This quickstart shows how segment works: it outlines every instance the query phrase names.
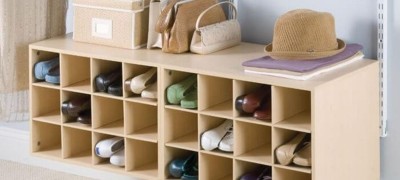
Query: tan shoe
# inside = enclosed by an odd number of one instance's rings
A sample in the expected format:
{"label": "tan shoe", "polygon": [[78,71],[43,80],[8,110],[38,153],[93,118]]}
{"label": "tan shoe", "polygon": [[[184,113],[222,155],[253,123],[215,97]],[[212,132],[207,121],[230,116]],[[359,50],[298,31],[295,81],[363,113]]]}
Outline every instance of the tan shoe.
{"label": "tan shoe", "polygon": [[278,147],[275,151],[276,157],[278,162],[282,165],[288,165],[292,162],[296,152],[301,148],[304,143],[305,142],[309,141],[310,137],[309,134],[303,133],[299,133],[292,139],[288,142]]}
{"label": "tan shoe", "polygon": [[306,145],[296,153],[293,159],[293,163],[297,165],[304,166],[311,166],[312,162],[311,161],[311,143],[306,143]]}

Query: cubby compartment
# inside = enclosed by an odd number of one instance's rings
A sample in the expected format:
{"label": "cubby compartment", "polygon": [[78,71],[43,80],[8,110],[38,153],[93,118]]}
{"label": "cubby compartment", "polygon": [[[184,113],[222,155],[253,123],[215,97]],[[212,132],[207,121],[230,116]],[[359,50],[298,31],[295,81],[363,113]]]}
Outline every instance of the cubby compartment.
{"label": "cubby compartment", "polygon": [[57,124],[61,124],[60,99],[60,91],[61,90],[44,87],[33,86],[31,89],[32,96],[31,97],[31,115],[33,118],[33,120],[40,121],[48,123]]}
{"label": "cubby compartment", "polygon": [[95,130],[97,132],[111,134],[117,136],[124,136],[124,131],[123,108],[123,101],[121,100],[103,97],[101,96],[92,96],[92,111],[95,113],[92,113],[92,120],[93,118],[92,126]]}
{"label": "cubby compartment", "polygon": [[166,146],[180,148],[193,151],[198,151],[198,115],[195,113],[188,112],[171,109],[165,109],[164,122],[165,129],[164,136]]}
{"label": "cubby compartment", "polygon": [[135,102],[125,101],[124,104],[124,111],[125,129],[127,137],[135,139],[140,140],[156,143],[158,142],[158,115],[157,106],[143,104]]}
{"label": "cubby compartment", "polygon": [[[99,96],[103,96],[118,99],[122,99],[122,97],[120,96],[114,95],[109,93],[108,89],[109,89],[110,85],[120,83],[120,85],[114,87],[121,87],[121,93],[123,92],[122,88],[123,84],[122,79],[122,63],[113,61],[97,59],[92,59],[91,69],[92,85],[92,92],[96,92],[94,93]],[[105,80],[109,83],[104,84],[103,82],[102,87],[104,87],[103,91],[100,91],[97,87],[96,83],[96,79],[100,74],[103,77],[101,83],[104,79]]]}
{"label": "cubby compartment", "polygon": [[212,155],[204,153],[200,153],[199,162],[199,175],[200,179],[227,180],[232,180],[233,178],[233,159],[229,158]]}
{"label": "cubby compartment", "polygon": [[51,158],[61,158],[62,154],[61,137],[61,126],[37,121],[33,121],[32,124],[32,135],[31,133],[32,139],[32,152],[35,154],[47,156]]}
{"label": "cubby compartment", "polygon": [[309,173],[305,173],[293,171],[292,170],[282,169],[278,167],[275,167],[273,170],[273,179],[276,180],[312,180],[312,175]]}
{"label": "cubby compartment", "polygon": [[235,149],[234,153],[237,159],[245,161],[267,165],[272,165],[272,159],[271,146],[272,136],[271,127],[269,126],[262,125],[244,122],[239,121],[235,121],[234,128]]}
{"label": "cubby compartment", "polygon": [[[244,81],[237,80],[233,80],[233,106],[235,107],[234,114],[235,119],[240,121],[253,123],[260,124],[271,125],[272,118],[268,119],[265,119],[261,120],[254,117],[254,113],[244,113],[237,110],[235,106],[236,106],[236,103],[237,99],[240,103],[239,96],[244,96],[254,92],[258,90],[262,87],[265,86],[265,88],[271,88],[271,86],[262,84]],[[267,106],[272,115],[271,98],[272,100],[271,93],[269,92],[265,92],[269,95],[267,95],[265,100],[263,101],[260,100],[260,106],[257,110],[263,108],[261,107]],[[263,104],[265,103],[269,103],[269,105],[267,104]],[[238,106],[239,109],[242,106]],[[267,117],[265,116],[260,116],[263,117]]]}
{"label": "cubby compartment", "polygon": [[64,54],[61,54],[60,59],[60,64],[62,68],[61,75],[61,86],[65,89],[71,91],[83,93],[90,93],[91,91],[90,65],[90,58],[86,57],[76,56]]}
{"label": "cubby compartment", "polygon": [[[39,50],[33,50],[29,53],[31,53],[30,69],[31,79],[34,86],[41,86],[51,88],[59,88],[59,84],[55,84],[46,82],[44,79],[37,79],[35,76],[35,64],[41,61],[48,61],[57,58],[59,59],[60,56],[59,53],[52,52]],[[39,71],[40,73],[40,68]]]}
{"label": "cubby compartment", "polygon": [[239,160],[235,160],[234,163],[234,179],[239,179],[244,176],[248,176],[248,174],[260,175],[263,174],[267,176],[271,176],[272,178],[272,168],[273,167],[260,164],[243,161]]}
{"label": "cubby compartment", "polygon": [[[66,108],[67,114],[62,113],[62,121],[64,126],[68,126],[70,127],[77,128],[85,130],[91,130],[91,124],[85,124],[77,121],[78,118],[79,117],[80,119],[87,118],[87,113],[91,114],[92,113],[91,108],[87,109],[87,105],[91,106],[91,97],[89,94],[85,94],[67,91],[63,90],[62,93],[62,104],[60,108],[62,109],[63,104],[65,104]],[[82,109],[78,114],[79,116],[75,117],[75,114],[76,109]],[[75,112],[74,113],[73,115],[70,115],[71,111]]]}
{"label": "cubby compartment", "polygon": [[63,158],[74,162],[75,163],[90,165],[92,164],[92,151],[93,153],[92,144],[92,132],[90,131],[83,130],[67,127],[63,127],[62,145],[63,149]]}
{"label": "cubby compartment", "polygon": [[277,159],[277,155],[276,154],[277,148],[289,142],[293,139],[298,135],[300,134],[304,134],[308,135],[309,139],[309,143],[311,143],[311,134],[306,133],[302,132],[278,128],[274,128],[273,131],[273,141],[272,146],[274,154],[274,166],[277,167],[284,169],[288,169],[292,171],[294,171],[306,173],[311,173],[311,167],[307,166],[300,166],[293,163],[293,162],[288,165],[281,165]]}
{"label": "cubby compartment", "polygon": [[[225,119],[223,118],[210,116],[204,115],[200,115],[199,118],[199,136],[198,134],[199,140],[199,144],[200,148],[204,153],[227,157],[232,158],[234,153],[230,152],[222,151],[217,147],[213,150],[205,150],[202,146],[202,144],[201,139],[204,133],[208,131],[216,131],[215,128],[216,128],[221,129],[219,127],[220,125],[223,132],[228,131],[232,131],[232,129],[229,130],[228,127],[224,127],[224,122],[229,121],[233,124],[233,120],[229,119]],[[233,132],[234,134],[234,130],[233,128]]]}
{"label": "cubby compartment", "polygon": [[203,114],[221,117],[222,118],[226,118],[230,119],[233,117],[232,94],[233,93],[232,86],[232,80],[230,79],[204,75],[199,75],[198,81],[199,105],[199,109],[201,112]]}
{"label": "cubby compartment", "polygon": [[277,86],[273,86],[272,91],[272,108],[273,112],[272,114],[274,126],[277,127],[283,128],[310,133],[311,131],[311,92],[309,91],[300,90],[281,87]]}
{"label": "cubby compartment", "polygon": [[[178,179],[180,178],[173,177],[169,171],[169,167],[171,164],[172,163],[178,161],[188,161],[192,162],[189,167],[195,168],[197,164],[197,168],[199,168],[199,156],[198,152],[194,151],[192,151],[176,148],[171,147],[167,147],[165,148],[165,152],[164,154],[163,152],[165,165],[161,166],[164,168],[165,168],[164,174],[164,178],[160,178],[163,179]],[[202,179],[202,177],[201,177],[197,179]]]}
{"label": "cubby compartment", "polygon": [[195,76],[196,76],[196,81],[197,83],[192,84],[191,86],[187,86],[187,89],[185,95],[192,91],[196,88],[198,88],[198,84],[197,80],[198,79],[197,75],[191,73],[179,71],[169,70],[164,70],[163,74],[164,76],[163,81],[163,85],[161,89],[165,95],[165,107],[169,109],[175,109],[183,111],[192,112],[196,113],[198,108],[185,108],[181,107],[180,101],[177,100],[181,98],[175,98],[176,96],[176,92],[178,91],[173,91],[171,90],[172,93],[170,95],[172,102],[171,103],[168,99],[168,88],[173,85],[182,82],[188,78]]}
{"label": "cubby compartment", "polygon": [[133,85],[126,83],[128,82],[132,82],[132,79],[138,76],[150,71],[151,69],[152,73],[154,69],[157,71],[157,67],[144,66],[140,65],[124,63],[123,66],[124,96],[126,100],[134,102],[142,103],[156,106],[158,101],[157,100],[158,95],[157,93],[156,98],[149,98],[143,97],[142,98],[141,93],[133,92],[135,90],[136,91],[140,91],[138,90],[142,89],[138,87],[147,87],[145,89],[149,88],[151,84],[157,83],[154,85],[158,86],[157,75],[159,74],[157,73],[153,76],[149,76],[145,78],[141,78],[140,80],[136,80],[133,82],[142,82],[141,86],[139,86],[139,83],[133,83],[138,85],[132,87],[137,87],[139,88],[134,88],[134,90],[133,91],[131,87]]}
{"label": "cubby compartment", "polygon": [[[125,167],[123,166],[118,166],[110,163],[110,158],[106,158],[98,156],[95,152],[96,144],[103,140],[104,140],[116,137],[121,137],[108,134],[98,133],[94,132],[93,134],[92,132],[92,151],[94,152],[92,158],[93,156],[93,164],[97,167],[103,169],[104,169],[118,173],[125,173]],[[126,142],[124,138],[124,149],[125,153],[127,152],[126,149]],[[126,161],[126,156],[125,158],[125,163]]]}
{"label": "cubby compartment", "polygon": [[148,142],[139,140],[131,139],[126,139],[126,143],[125,147],[126,153],[126,170],[130,173],[139,177],[146,179],[157,179],[158,175],[158,144],[156,143]]}

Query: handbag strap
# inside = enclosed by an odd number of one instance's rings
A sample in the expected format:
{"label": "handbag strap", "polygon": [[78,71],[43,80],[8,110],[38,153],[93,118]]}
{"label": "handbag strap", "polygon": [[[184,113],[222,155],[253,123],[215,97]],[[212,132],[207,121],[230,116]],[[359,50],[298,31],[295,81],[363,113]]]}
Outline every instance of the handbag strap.
{"label": "handbag strap", "polygon": [[166,7],[162,10],[161,14],[160,14],[155,27],[155,31],[161,33],[165,31],[168,27],[170,25],[173,14],[172,12],[171,12],[175,5],[179,0],[171,0]]}
{"label": "handbag strap", "polygon": [[228,1],[222,1],[224,2],[220,2],[213,5],[206,9],[201,13],[197,19],[196,24],[196,31],[200,30],[199,29],[199,24],[202,18],[207,12],[213,8],[222,4],[228,4],[233,7],[234,13],[232,18],[235,19],[237,19],[237,10],[236,6],[232,3]]}

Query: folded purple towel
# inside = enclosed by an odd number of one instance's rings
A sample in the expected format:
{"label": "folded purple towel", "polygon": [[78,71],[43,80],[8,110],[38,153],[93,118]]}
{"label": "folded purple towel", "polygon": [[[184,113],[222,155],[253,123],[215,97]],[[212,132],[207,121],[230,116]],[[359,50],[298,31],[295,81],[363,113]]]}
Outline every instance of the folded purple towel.
{"label": "folded purple towel", "polygon": [[340,53],[333,56],[322,58],[311,60],[275,60],[268,56],[263,57],[256,59],[250,60],[242,63],[242,66],[251,67],[283,70],[298,72],[302,72],[300,73],[312,71],[321,67],[327,66],[339,62],[348,58],[354,55],[363,49],[362,45],[356,44],[348,44],[344,50]]}

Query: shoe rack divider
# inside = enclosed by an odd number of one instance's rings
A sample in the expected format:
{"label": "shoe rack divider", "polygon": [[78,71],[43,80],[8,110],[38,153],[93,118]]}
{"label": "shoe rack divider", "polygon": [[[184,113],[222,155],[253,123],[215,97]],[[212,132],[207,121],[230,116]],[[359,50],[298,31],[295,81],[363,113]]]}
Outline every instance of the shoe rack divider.
{"label": "shoe rack divider", "polygon": [[[219,72],[197,70],[194,65],[176,65],[179,60],[173,60],[168,64],[168,59],[180,58],[179,55],[169,55],[156,51],[138,50],[144,58],[155,57],[155,61],[147,61],[135,58],[113,58],[97,55],[91,49],[98,49],[99,53],[109,51],[129,57],[135,51],[121,50],[94,45],[81,45],[67,38],[63,38],[56,41],[72,43],[72,50],[65,46],[46,42],[30,45],[30,72],[37,61],[60,57],[61,84],[57,85],[38,81],[31,75],[30,80],[31,136],[32,154],[39,156],[128,175],[144,179],[171,179],[168,170],[168,164],[174,159],[186,157],[194,152],[198,153],[199,179],[236,179],[260,165],[272,167],[272,179],[277,180],[297,180],[336,179],[338,171],[344,171],[341,157],[356,160],[348,154],[346,150],[335,150],[335,147],[352,147],[363,146],[362,155],[378,152],[379,139],[374,139],[372,134],[362,138],[371,139],[369,143],[359,142],[355,138],[339,141],[350,135],[351,130],[346,127],[352,127],[355,134],[369,132],[379,137],[379,130],[374,118],[379,106],[366,102],[365,97],[370,97],[377,89],[369,84],[378,82],[374,74],[377,66],[374,62],[361,63],[339,73],[327,76],[313,82],[291,80],[246,74],[234,71],[230,76]],[[142,98],[123,86],[123,96],[116,96],[96,91],[94,78],[101,73],[108,73],[120,67],[122,73],[122,82],[145,72],[152,68],[157,68],[158,100]],[[274,152],[276,148],[290,140],[299,132],[310,133],[312,146],[312,167],[302,167],[294,165],[283,166],[277,162]],[[235,110],[235,99],[239,96],[250,93],[262,85],[270,85],[271,91],[272,118],[268,121],[262,121],[249,116],[242,115]],[[168,104],[166,97],[166,89],[171,85],[179,82],[193,74],[197,75],[198,109],[186,109],[179,106]],[[210,151],[202,149],[200,141],[202,133],[219,125],[226,120],[233,121],[234,153],[224,152],[218,149]],[[125,167],[120,167],[110,164],[108,159],[101,158],[95,155],[94,148],[98,141],[116,136],[125,138]],[[91,105],[92,124],[88,125],[72,122],[70,118],[61,113],[61,103],[67,100],[81,97],[90,97]],[[206,61],[214,56],[183,55],[182,61],[192,57]],[[369,169],[376,166],[358,162],[355,171]],[[241,51],[228,49],[219,53],[215,58],[222,56],[233,57],[232,52]],[[245,44],[240,46],[250,51],[260,45]],[[368,177],[355,173],[346,173],[341,177]],[[379,152],[369,160],[378,163]],[[355,109],[365,114],[351,115]],[[368,174],[374,177],[379,173],[372,171]],[[338,88],[338,86],[354,88],[353,90]],[[363,89],[370,89],[361,93],[353,93]],[[161,61],[156,59],[161,57],[166,57]],[[333,168],[335,172],[327,171]]]}

